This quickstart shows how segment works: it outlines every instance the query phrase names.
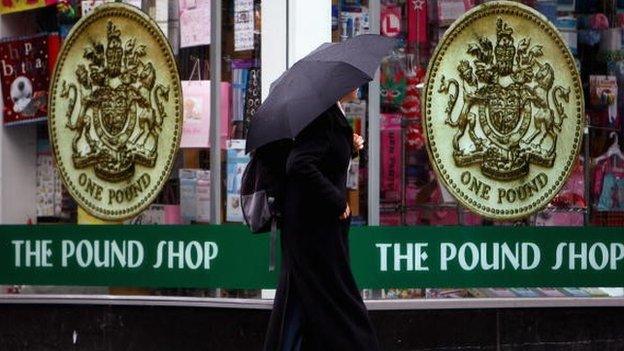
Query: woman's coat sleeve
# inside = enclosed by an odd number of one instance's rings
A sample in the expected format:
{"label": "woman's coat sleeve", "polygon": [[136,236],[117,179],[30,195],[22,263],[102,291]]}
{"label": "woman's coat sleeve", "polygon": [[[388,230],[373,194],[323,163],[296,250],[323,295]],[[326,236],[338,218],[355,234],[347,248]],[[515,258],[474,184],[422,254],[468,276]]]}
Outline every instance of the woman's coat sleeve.
{"label": "woman's coat sleeve", "polygon": [[288,158],[286,171],[289,177],[295,177],[302,181],[312,189],[311,194],[315,194],[319,196],[322,203],[326,204],[327,208],[337,216],[340,216],[346,210],[346,196],[339,191],[322,173],[319,168],[323,155],[329,151],[330,147],[329,132],[329,128],[332,128],[331,123],[328,118],[321,118],[305,129],[298,136],[295,141],[294,146]]}

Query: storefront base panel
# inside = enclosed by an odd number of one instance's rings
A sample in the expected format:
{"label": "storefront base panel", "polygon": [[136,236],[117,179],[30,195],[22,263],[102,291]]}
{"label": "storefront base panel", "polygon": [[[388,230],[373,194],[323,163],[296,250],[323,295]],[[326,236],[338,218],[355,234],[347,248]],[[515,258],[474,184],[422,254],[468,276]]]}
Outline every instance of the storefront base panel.
{"label": "storefront base panel", "polygon": [[[137,305],[129,306],[115,305],[1,304],[0,309],[0,350],[260,350],[270,313],[267,309],[184,307]],[[539,351],[624,350],[624,307],[596,308],[582,308],[411,310],[374,310],[370,312],[384,350],[506,350]]]}

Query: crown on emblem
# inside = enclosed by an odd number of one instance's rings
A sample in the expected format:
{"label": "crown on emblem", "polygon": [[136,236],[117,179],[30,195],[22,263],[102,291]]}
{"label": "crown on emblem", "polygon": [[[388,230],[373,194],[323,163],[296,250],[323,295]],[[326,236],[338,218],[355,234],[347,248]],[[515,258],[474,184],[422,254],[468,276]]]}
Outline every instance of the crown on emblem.
{"label": "crown on emblem", "polygon": [[119,40],[120,38],[121,33],[119,29],[110,21],[109,21],[107,25],[107,38],[109,43],[114,40]]}
{"label": "crown on emblem", "polygon": [[506,24],[503,20],[499,18],[497,21],[497,37],[505,37],[503,36],[510,37],[513,33],[513,29]]}

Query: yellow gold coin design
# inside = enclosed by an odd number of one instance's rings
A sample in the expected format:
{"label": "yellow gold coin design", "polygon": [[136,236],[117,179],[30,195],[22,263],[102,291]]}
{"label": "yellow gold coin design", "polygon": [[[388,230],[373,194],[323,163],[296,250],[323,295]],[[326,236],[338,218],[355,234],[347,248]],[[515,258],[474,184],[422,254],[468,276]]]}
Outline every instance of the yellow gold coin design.
{"label": "yellow gold coin design", "polygon": [[181,85],[172,49],[155,22],[137,8],[119,3],[101,5],[79,21],[70,32],[64,43],[54,72],[49,95],[49,134],[56,162],[63,181],[69,192],[79,205],[92,215],[105,220],[120,220],[134,216],[147,207],[156,197],[169,176],[180,142],[182,121]]}
{"label": "yellow gold coin design", "polygon": [[574,59],[565,42],[555,27],[543,16],[528,6],[507,1],[485,3],[468,12],[448,29],[438,46],[429,64],[423,101],[423,126],[427,139],[429,157],[438,176],[453,196],[463,205],[475,213],[491,219],[508,220],[526,217],[546,206],[566,182],[578,155],[584,129],[584,105],[581,81]]}

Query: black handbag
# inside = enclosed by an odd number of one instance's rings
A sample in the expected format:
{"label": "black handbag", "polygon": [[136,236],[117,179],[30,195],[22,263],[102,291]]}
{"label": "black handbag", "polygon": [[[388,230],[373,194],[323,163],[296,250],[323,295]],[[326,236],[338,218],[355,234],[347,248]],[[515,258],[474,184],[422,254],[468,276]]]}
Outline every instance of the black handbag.
{"label": "black handbag", "polygon": [[292,140],[283,140],[266,145],[253,152],[243,174],[240,197],[244,221],[252,233],[261,233],[270,232],[270,270],[275,269],[275,255],[277,235],[277,231],[280,221],[284,190],[286,161],[292,147]]}

